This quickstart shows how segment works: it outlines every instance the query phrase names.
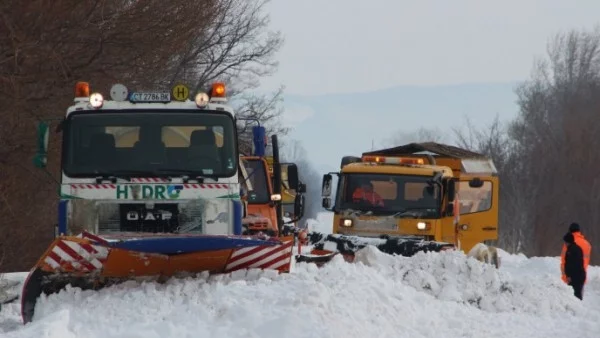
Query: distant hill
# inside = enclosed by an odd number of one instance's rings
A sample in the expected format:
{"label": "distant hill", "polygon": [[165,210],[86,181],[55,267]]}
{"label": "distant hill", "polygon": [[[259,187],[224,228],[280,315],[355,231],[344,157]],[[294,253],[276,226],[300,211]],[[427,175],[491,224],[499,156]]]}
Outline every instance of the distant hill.
{"label": "distant hill", "polygon": [[477,83],[437,86],[402,86],[370,92],[307,96],[285,95],[286,120],[295,125],[289,137],[301,140],[316,168],[323,173],[338,170],[341,157],[345,155],[359,155],[364,151],[371,149],[373,142],[375,148],[381,147],[383,141],[399,131],[409,131],[424,127],[434,127],[450,132],[452,127],[460,127],[467,115],[476,126],[484,126],[490,123],[498,113],[503,120],[513,119],[518,112],[517,99],[515,92],[516,83]]}

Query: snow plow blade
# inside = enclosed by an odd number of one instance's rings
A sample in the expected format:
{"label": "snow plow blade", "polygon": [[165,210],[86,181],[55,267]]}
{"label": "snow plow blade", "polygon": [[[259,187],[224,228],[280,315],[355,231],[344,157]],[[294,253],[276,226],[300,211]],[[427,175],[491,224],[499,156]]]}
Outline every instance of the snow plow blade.
{"label": "snow plow blade", "polygon": [[426,241],[419,237],[405,236],[392,237],[388,236],[377,238],[341,235],[337,234],[325,234],[317,232],[312,232],[307,235],[306,244],[313,246],[310,254],[301,254],[296,257],[296,262],[306,262],[321,265],[329,261],[337,254],[341,254],[347,262],[352,262],[357,251],[369,245],[372,245],[382,252],[392,255],[400,255],[409,257],[421,251],[426,252],[438,252],[455,248],[454,244],[449,243],[430,241]]}
{"label": "snow plow blade", "polygon": [[122,235],[117,239],[103,238],[88,234],[84,234],[77,236],[65,236],[55,239],[33,268],[24,282],[21,299],[21,315],[25,324],[33,319],[36,301],[40,295],[56,293],[68,285],[85,289],[98,289],[130,280],[152,280],[161,282],[171,277],[187,276],[203,272],[213,274],[226,273],[241,269],[256,268],[289,272],[294,240],[293,236],[278,238],[263,238],[248,236],[159,234],[141,236],[137,234],[127,238]]}

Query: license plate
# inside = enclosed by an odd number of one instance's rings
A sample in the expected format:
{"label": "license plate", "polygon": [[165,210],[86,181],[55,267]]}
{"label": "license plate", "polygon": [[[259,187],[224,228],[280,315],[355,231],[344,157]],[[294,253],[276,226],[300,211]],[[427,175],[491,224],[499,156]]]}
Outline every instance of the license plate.
{"label": "license plate", "polygon": [[137,93],[132,93],[130,97],[131,102],[171,102],[170,92],[139,92]]}
{"label": "license plate", "polygon": [[384,220],[379,219],[375,220],[354,220],[354,228],[362,230],[377,230],[390,231],[394,231],[398,230],[398,225],[396,220]]}

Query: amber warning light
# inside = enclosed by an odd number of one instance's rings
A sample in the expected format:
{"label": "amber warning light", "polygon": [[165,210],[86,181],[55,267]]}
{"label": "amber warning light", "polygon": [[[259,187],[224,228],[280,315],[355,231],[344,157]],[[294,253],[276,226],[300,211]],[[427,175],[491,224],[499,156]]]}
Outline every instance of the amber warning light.
{"label": "amber warning light", "polygon": [[226,101],[226,89],[224,83],[218,82],[217,82],[212,85],[210,93],[210,97],[211,101],[217,102],[222,101]]}
{"label": "amber warning light", "polygon": [[212,87],[212,97],[225,97],[225,87],[223,83],[214,83]]}
{"label": "amber warning light", "polygon": [[424,164],[424,160],[421,158],[416,158],[396,157],[374,156],[363,156],[362,159],[363,162],[372,162],[386,164]]}
{"label": "amber warning light", "polygon": [[77,82],[75,86],[75,97],[79,98],[80,97],[84,97],[86,98],[90,96],[89,82]]}

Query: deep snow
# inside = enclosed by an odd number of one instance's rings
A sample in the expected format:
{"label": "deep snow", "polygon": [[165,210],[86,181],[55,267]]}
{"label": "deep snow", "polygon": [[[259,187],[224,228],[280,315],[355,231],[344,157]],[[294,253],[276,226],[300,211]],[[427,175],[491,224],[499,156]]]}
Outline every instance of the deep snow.
{"label": "deep snow", "polygon": [[[600,335],[600,267],[590,267],[583,303],[574,297],[570,288],[561,282],[558,258],[511,255],[501,251],[502,267],[498,270],[457,252],[419,254],[410,258],[389,256],[370,247],[360,252],[355,263],[346,263],[340,258],[321,268],[311,264],[296,264],[292,273],[279,275],[258,271],[238,272],[228,275],[171,280],[165,284],[145,283],[129,283],[94,292],[71,289],[39,300],[34,322],[24,326],[20,322],[19,303],[5,305],[0,315],[0,336],[9,337],[244,337],[475,337],[567,337],[571,338],[596,337]],[[322,213],[318,220],[309,222],[311,229],[325,231],[331,215]],[[24,274],[12,278],[22,279]]]}

